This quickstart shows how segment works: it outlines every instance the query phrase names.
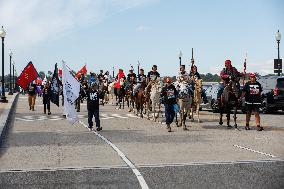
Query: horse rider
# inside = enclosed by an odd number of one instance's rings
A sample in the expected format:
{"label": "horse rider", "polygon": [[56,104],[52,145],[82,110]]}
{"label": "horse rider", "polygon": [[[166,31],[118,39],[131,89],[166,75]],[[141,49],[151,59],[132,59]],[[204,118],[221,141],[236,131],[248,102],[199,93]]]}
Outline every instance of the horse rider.
{"label": "horse rider", "polygon": [[97,76],[100,83],[103,81],[104,77],[103,70],[100,70],[100,72]]}
{"label": "horse rider", "polygon": [[153,65],[152,68],[152,69],[149,73],[148,71],[147,79],[147,83],[148,83],[153,80],[155,80],[155,79],[160,77],[160,75],[158,71],[157,70],[157,65]]}
{"label": "horse rider", "polygon": [[[190,75],[191,81],[192,79],[192,85],[194,91],[194,83],[195,79],[201,79],[201,77],[197,69],[197,66],[195,65],[194,64],[191,68]],[[205,90],[201,89],[201,96],[203,100],[204,103],[206,104],[208,101],[206,95]]]}
{"label": "horse rider", "polygon": [[131,82],[131,78],[132,76],[135,81],[136,79],[136,73],[135,75],[134,71],[132,67],[129,71],[129,74],[127,76],[127,81],[130,82]]}
{"label": "horse rider", "polygon": [[90,73],[90,77],[88,83],[90,87],[91,83],[96,82],[96,76],[94,72],[92,70]]}
{"label": "horse rider", "polygon": [[185,69],[185,65],[181,65],[180,68],[180,69],[178,73],[178,78],[183,77],[183,80],[188,81],[189,77],[189,75],[186,71]]}
{"label": "horse rider", "polygon": [[263,129],[264,128],[260,126],[260,122],[259,109],[261,105],[262,100],[261,97],[262,88],[261,84],[257,81],[256,80],[256,74],[254,73],[250,73],[250,81],[249,81],[245,84],[243,89],[242,92],[242,97],[245,97],[245,102],[247,114],[246,112],[246,123],[245,130],[250,130],[249,124],[252,112],[254,113],[257,127],[257,131],[262,131]]}
{"label": "horse rider", "polygon": [[147,80],[147,78],[145,74],[144,73],[144,69],[142,68],[141,67],[140,72],[138,75],[137,80],[137,84],[134,86],[133,91],[133,95],[135,95],[135,94],[138,90],[141,85],[142,82],[146,82]]}
{"label": "horse rider", "polygon": [[226,60],[225,62],[225,66],[221,72],[220,75],[222,82],[220,85],[217,95],[218,102],[220,102],[221,96],[225,87],[225,86],[230,80],[235,81],[238,88],[239,90],[240,88],[239,80],[242,75],[235,67],[233,67],[230,60]]}

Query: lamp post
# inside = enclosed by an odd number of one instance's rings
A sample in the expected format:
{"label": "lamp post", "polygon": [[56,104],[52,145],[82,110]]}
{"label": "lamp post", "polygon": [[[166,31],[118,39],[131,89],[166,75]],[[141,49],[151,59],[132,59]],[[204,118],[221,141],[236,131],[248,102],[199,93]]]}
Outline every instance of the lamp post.
{"label": "lamp post", "polygon": [[180,51],[178,55],[179,59],[179,63],[181,67],[181,64],[182,52]]}
{"label": "lamp post", "polygon": [[12,62],[13,68],[13,84],[12,82],[13,86],[12,87],[14,93],[15,91],[15,72],[14,65],[15,67],[15,62],[14,61]]}
{"label": "lamp post", "polygon": [[114,79],[114,67],[112,67],[112,69],[113,73],[112,74]]}
{"label": "lamp post", "polygon": [[281,33],[279,31],[279,29],[275,36],[278,46],[278,76],[280,76],[280,65],[281,67],[280,62],[280,53],[279,46],[281,38]]}
{"label": "lamp post", "polygon": [[10,79],[9,84],[9,91],[8,95],[13,95],[12,88],[12,72],[11,74],[12,70],[12,65],[11,67],[12,62],[12,58],[13,54],[11,50],[10,51],[9,55],[10,59],[10,72],[9,81]]}
{"label": "lamp post", "polygon": [[2,85],[2,92],[0,102],[6,103],[8,102],[5,95],[5,89],[4,74],[4,39],[6,35],[6,31],[4,29],[2,25],[2,28],[0,30],[0,36],[2,39],[2,83],[1,81]]}
{"label": "lamp post", "polygon": [[137,65],[138,69],[136,70],[138,71],[137,74],[138,72],[137,78],[139,76],[140,66],[140,62],[138,61]]}

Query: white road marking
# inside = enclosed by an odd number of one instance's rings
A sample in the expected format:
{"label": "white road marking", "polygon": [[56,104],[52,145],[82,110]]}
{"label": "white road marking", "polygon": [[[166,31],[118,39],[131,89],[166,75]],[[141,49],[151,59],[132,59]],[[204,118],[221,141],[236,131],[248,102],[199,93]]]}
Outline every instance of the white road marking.
{"label": "white road marking", "polygon": [[100,118],[105,120],[106,119],[110,119],[115,118],[107,115],[107,114],[101,114],[102,118]]}
{"label": "white road marking", "polygon": [[127,119],[129,117],[122,116],[118,114],[113,114],[111,115],[118,118]]}
{"label": "white road marking", "polygon": [[257,153],[267,156],[271,157],[276,158],[276,156],[271,154],[266,153],[255,150],[245,147],[244,147],[237,145],[232,145],[235,147],[246,150]]}
{"label": "white road marking", "polygon": [[[117,146],[112,143],[106,138],[102,135],[95,131],[92,131],[94,134],[103,140],[114,149],[126,164],[131,168],[133,172],[136,176],[139,182],[142,189],[149,189],[149,188],[146,182],[141,174],[135,166],[125,155],[122,151],[117,148]],[[78,122],[84,126],[84,127],[88,128],[88,127],[84,122],[80,121]]]}
{"label": "white road marking", "polygon": [[125,115],[129,116],[127,117],[138,118],[140,117],[135,115],[134,115],[130,113]]}

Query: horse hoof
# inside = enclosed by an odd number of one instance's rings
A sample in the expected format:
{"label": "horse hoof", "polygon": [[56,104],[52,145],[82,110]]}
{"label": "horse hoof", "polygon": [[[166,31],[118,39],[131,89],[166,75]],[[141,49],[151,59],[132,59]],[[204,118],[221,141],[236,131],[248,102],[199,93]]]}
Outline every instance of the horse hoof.
{"label": "horse hoof", "polygon": [[231,125],[227,125],[227,128],[230,129],[233,127]]}
{"label": "horse hoof", "polygon": [[219,125],[223,125],[223,121],[222,123],[220,120]]}

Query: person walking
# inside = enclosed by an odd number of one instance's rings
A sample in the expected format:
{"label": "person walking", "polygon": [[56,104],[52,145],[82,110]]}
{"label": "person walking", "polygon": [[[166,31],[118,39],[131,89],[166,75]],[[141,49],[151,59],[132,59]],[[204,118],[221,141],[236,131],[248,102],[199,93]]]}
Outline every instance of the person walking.
{"label": "person walking", "polygon": [[164,104],[165,110],[166,123],[168,131],[169,132],[171,132],[171,126],[170,126],[174,119],[175,115],[175,106],[177,106],[177,99],[178,93],[174,85],[173,85],[170,77],[166,77],[166,84],[163,88],[161,92],[161,98]]}
{"label": "person walking", "polygon": [[254,73],[250,73],[250,81],[247,82],[243,88],[242,94],[242,98],[245,97],[245,102],[247,114],[246,112],[246,123],[245,130],[250,130],[249,124],[252,112],[254,113],[257,127],[257,131],[262,131],[263,129],[264,128],[260,126],[260,123],[259,108],[261,105],[261,96],[262,88],[261,84],[257,81],[256,80],[256,74]]}
{"label": "person walking", "polygon": [[28,90],[28,98],[29,106],[29,110],[35,111],[34,106],[35,106],[36,96],[36,90],[37,84],[36,86],[35,82],[33,82],[29,85]]}
{"label": "person walking", "polygon": [[96,83],[94,81],[92,84],[91,82],[91,87],[87,90],[86,95],[87,93],[87,101],[88,119],[88,128],[92,130],[93,128],[93,123],[92,118],[95,117],[95,119],[97,131],[101,131],[102,129],[101,124],[100,126],[99,109],[99,101],[101,94],[98,90],[98,87]]}
{"label": "person walking", "polygon": [[46,83],[44,87],[42,92],[43,98],[44,110],[44,114],[46,114],[46,108],[48,111],[48,115],[49,115],[51,114],[50,109],[50,87],[48,83]]}

